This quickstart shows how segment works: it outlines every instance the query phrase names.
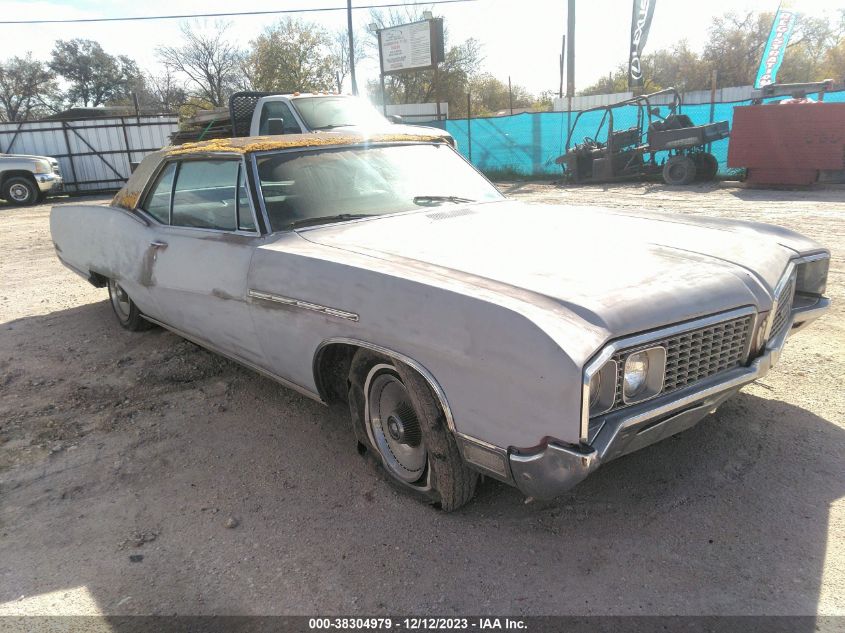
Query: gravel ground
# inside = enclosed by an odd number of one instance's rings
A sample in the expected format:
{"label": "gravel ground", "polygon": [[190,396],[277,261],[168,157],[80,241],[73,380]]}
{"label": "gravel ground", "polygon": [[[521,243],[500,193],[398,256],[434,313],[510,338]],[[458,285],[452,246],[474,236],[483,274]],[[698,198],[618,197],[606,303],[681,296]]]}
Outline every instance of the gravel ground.
{"label": "gravel ground", "polygon": [[829,289],[835,305],[828,315],[790,341],[775,372],[742,392],[694,429],[605,466],[568,495],[552,503],[525,503],[516,490],[488,480],[471,506],[448,516],[399,494],[358,455],[344,410],[328,409],[159,329],[135,335],[118,328],[103,291],[92,288],[58,264],[49,238],[48,206],[0,210],[0,614],[28,613],[187,614],[436,614],[493,612],[515,614],[845,614],[845,344],[845,189],[798,192],[753,191],[730,185],[675,189],[654,185],[566,188],[534,183],[506,183],[502,190],[522,200],[665,209],[765,221],[796,229],[826,244],[834,253]]}

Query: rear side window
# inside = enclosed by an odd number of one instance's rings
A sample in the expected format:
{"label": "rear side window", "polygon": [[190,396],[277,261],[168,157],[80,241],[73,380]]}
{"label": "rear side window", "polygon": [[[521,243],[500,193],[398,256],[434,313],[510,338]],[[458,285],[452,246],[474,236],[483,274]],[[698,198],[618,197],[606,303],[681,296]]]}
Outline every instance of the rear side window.
{"label": "rear side window", "polygon": [[176,163],[170,163],[162,171],[155,186],[145,201],[144,210],[160,222],[166,224],[170,223],[170,208],[173,184],[174,174],[176,170]]}
{"label": "rear side window", "polygon": [[186,161],[180,165],[173,196],[172,225],[178,226],[224,230],[236,230],[238,223],[237,215],[238,183],[240,161]]}
{"label": "rear side window", "polygon": [[238,188],[238,199],[237,203],[238,217],[238,229],[248,231],[255,231],[256,227],[249,201],[249,193],[247,188],[244,169],[241,167],[239,175]]}
{"label": "rear side window", "polygon": [[264,104],[262,108],[259,126],[259,135],[278,134],[296,134],[301,133],[301,129],[288,105],[284,102],[278,101],[269,101]]}

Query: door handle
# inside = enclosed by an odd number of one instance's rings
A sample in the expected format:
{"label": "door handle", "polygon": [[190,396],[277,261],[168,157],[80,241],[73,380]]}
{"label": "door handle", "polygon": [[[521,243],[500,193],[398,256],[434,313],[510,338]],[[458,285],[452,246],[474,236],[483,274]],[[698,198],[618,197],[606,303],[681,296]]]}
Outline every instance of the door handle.
{"label": "door handle", "polygon": [[152,242],[151,241],[150,246],[157,249],[163,249],[167,248],[168,244],[167,243],[162,241],[157,240]]}

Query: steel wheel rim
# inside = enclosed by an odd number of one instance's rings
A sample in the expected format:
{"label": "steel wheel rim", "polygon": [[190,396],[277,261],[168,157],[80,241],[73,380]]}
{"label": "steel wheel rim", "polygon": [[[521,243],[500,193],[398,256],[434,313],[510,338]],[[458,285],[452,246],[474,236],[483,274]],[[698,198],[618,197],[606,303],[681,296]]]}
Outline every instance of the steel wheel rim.
{"label": "steel wheel rim", "polygon": [[393,367],[389,365],[378,365],[371,370],[367,380],[367,431],[373,445],[378,451],[385,466],[391,474],[404,483],[411,484],[419,481],[424,477],[428,460],[426,448],[421,436],[420,422],[411,402],[410,395]]}
{"label": "steel wheel rim", "polygon": [[672,180],[680,180],[684,178],[688,170],[686,164],[681,162],[677,162],[669,167],[669,175]]}
{"label": "steel wheel rim", "polygon": [[30,191],[24,184],[16,183],[11,185],[9,192],[10,197],[16,202],[25,202],[30,197]]}
{"label": "steel wheel rim", "polygon": [[114,281],[110,281],[112,291],[110,294],[112,304],[119,318],[123,321],[127,321],[130,317],[131,303],[128,295],[122,287]]}

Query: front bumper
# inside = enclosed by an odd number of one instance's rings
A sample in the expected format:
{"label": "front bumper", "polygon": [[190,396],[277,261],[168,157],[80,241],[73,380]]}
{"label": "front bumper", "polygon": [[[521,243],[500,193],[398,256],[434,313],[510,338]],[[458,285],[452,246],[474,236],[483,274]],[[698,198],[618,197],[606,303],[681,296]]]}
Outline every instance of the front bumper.
{"label": "front bumper", "polygon": [[34,177],[40,191],[45,194],[54,193],[61,190],[63,186],[63,180],[62,176],[54,173],[49,173],[47,174],[35,174]]}
{"label": "front bumper", "polygon": [[607,416],[598,430],[592,435],[589,445],[571,446],[550,442],[539,451],[530,453],[510,453],[509,460],[513,482],[527,496],[540,499],[551,499],[569,490],[585,478],[603,463],[640,449],[692,427],[746,385],[766,375],[778,361],[788,335],[798,331],[823,314],[829,307],[829,299],[821,298],[814,303],[792,308],[790,325],[780,337],[768,343],[765,351],[747,366],[734,369],[673,393],[665,398],[660,398],[627,408]]}

